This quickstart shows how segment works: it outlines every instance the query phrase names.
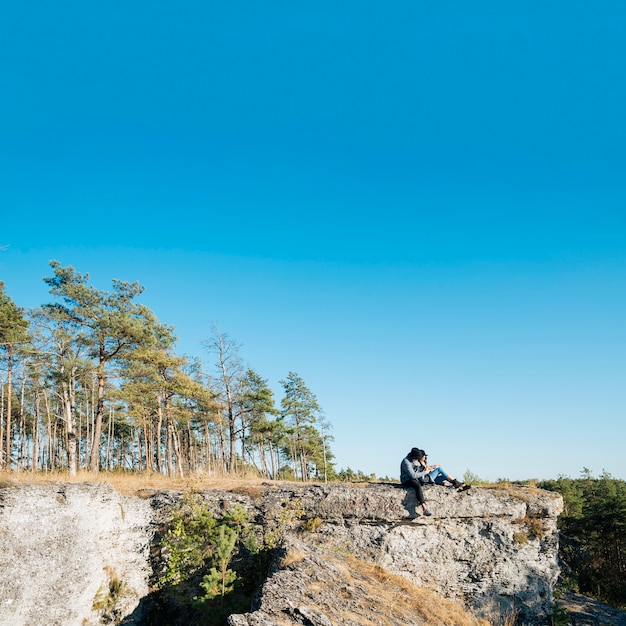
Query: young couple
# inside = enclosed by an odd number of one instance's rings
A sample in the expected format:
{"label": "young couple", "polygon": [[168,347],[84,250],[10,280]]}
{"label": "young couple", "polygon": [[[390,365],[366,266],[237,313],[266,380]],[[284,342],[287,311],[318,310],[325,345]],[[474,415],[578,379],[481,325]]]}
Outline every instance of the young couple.
{"label": "young couple", "polygon": [[445,486],[454,487],[459,491],[463,491],[471,487],[463,483],[449,475],[441,468],[439,464],[429,465],[425,451],[417,448],[413,448],[401,462],[401,471],[400,480],[403,485],[414,488],[416,494],[418,505],[422,507],[424,516],[431,516],[430,512],[426,507],[425,501],[422,488],[423,484],[435,484]]}

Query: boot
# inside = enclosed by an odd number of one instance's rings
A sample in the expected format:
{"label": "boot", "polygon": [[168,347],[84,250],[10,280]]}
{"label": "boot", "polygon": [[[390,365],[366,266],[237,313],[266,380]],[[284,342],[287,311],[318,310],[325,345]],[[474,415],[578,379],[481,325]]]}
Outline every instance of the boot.
{"label": "boot", "polygon": [[455,488],[456,486],[457,492],[462,492],[467,490],[471,488],[471,485],[466,484],[455,480],[454,483]]}

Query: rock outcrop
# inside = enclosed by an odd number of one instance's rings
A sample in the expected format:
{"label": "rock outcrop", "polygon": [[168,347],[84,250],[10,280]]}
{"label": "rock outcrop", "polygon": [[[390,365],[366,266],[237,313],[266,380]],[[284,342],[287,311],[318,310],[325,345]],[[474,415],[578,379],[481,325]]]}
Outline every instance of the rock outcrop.
{"label": "rock outcrop", "polygon": [[[297,522],[287,527],[269,576],[259,591],[249,613],[230,616],[231,626],[252,626],[276,624],[334,624],[397,623],[390,619],[395,607],[389,605],[386,621],[376,619],[376,612],[385,609],[370,602],[372,613],[366,621],[355,594],[365,586],[346,579],[346,558],[355,559],[429,589],[491,620],[516,612],[526,624],[541,623],[552,610],[552,589],[558,577],[556,520],[563,506],[559,495],[534,489],[474,489],[460,494],[442,487],[427,487],[426,494],[433,517],[419,517],[413,492],[392,484],[370,484],[365,486],[268,484],[256,492],[205,491],[201,495],[216,513],[234,505],[242,506],[260,526],[275,527],[277,520],[286,520],[285,511],[291,511]],[[138,605],[150,592],[157,531],[183,495],[173,492],[145,492],[137,496],[123,496],[104,484],[52,484],[44,486],[16,486],[0,489],[0,626],[88,626],[97,624],[115,595],[114,619],[125,624],[143,624]]]}
{"label": "rock outcrop", "polygon": [[[298,497],[308,519],[318,518],[322,522],[318,529],[304,535],[307,544],[325,552],[347,552],[361,559],[379,564],[390,572],[399,574],[421,586],[432,588],[445,597],[453,598],[469,606],[479,615],[499,623],[499,617],[517,613],[525,623],[541,622],[552,611],[552,589],[558,576],[558,536],[556,526],[557,517],[562,510],[562,498],[556,494],[538,490],[474,489],[461,494],[453,490],[439,487],[426,487],[426,494],[433,517],[419,516],[413,491],[385,485],[370,485],[364,488],[340,486],[309,488],[300,492],[280,490],[269,495],[273,500],[292,501]],[[267,603],[261,592],[257,610],[269,620],[278,610],[275,593]],[[294,591],[284,594],[286,606]],[[283,577],[281,586],[284,590],[288,585]]]}

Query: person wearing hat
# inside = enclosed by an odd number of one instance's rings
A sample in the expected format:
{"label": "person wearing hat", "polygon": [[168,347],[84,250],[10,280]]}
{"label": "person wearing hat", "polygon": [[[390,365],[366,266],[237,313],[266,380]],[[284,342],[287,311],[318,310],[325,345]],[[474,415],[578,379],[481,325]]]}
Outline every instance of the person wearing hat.
{"label": "person wearing hat", "polygon": [[401,462],[401,469],[400,480],[403,486],[412,487],[415,491],[418,505],[422,507],[424,516],[432,515],[426,506],[422,488],[422,484],[430,484],[445,485],[456,488],[459,492],[471,488],[448,474],[441,468],[439,464],[433,465],[428,465],[426,452],[418,448],[413,448]]}

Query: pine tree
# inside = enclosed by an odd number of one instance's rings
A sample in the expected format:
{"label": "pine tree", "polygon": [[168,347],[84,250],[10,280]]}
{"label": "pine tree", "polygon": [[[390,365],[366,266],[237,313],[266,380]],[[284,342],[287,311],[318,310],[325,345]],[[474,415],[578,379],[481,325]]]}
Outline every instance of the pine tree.
{"label": "pine tree", "polygon": [[[28,332],[29,322],[25,317],[23,309],[19,308],[5,292],[4,283],[0,280],[0,350],[6,354],[7,374],[6,413],[4,447],[4,455],[2,455],[2,444],[0,443],[0,466],[5,465],[9,469],[11,465],[12,439],[12,399],[13,395],[12,382],[12,376],[15,357],[20,354],[20,349],[24,347],[30,340]],[[0,441],[2,440],[2,422],[0,418]]]}
{"label": "pine tree", "polygon": [[134,299],[142,293],[144,288],[137,283],[130,283],[113,279],[113,293],[100,291],[89,285],[89,276],[78,273],[71,267],[61,267],[58,261],[50,261],[54,276],[43,279],[50,288],[50,293],[61,301],[43,306],[47,309],[53,311],[62,319],[72,325],[88,349],[89,355],[96,363],[96,374],[98,382],[96,415],[91,448],[90,470],[94,473],[98,473],[100,466],[100,451],[104,410],[105,388],[110,364],[121,360],[150,335],[151,329],[146,320],[154,317],[147,308],[135,303]]}
{"label": "pine tree", "polygon": [[228,452],[226,452],[226,442],[220,437],[221,452],[226,458],[226,465],[228,473],[235,473],[237,468],[236,445],[241,406],[240,397],[242,390],[243,367],[239,354],[240,345],[231,340],[227,334],[221,332],[218,328],[214,326],[214,335],[212,339],[204,342],[205,347],[216,356],[215,368],[218,374],[213,380],[213,384],[219,395],[219,400],[222,406],[224,419],[227,427],[228,441]]}
{"label": "pine tree", "polygon": [[[243,392],[241,396],[242,434],[242,457],[245,458],[246,442],[244,438],[245,433],[249,431],[249,440],[255,446],[261,467],[259,469],[267,477],[274,478],[276,474],[276,465],[274,453],[280,438],[279,429],[280,423],[275,418],[278,413],[274,402],[273,393],[269,386],[268,382],[251,369],[247,369],[243,382]],[[254,461],[253,453],[250,449],[248,456]]]}
{"label": "pine tree", "polygon": [[299,470],[301,480],[305,481],[310,479],[309,463],[314,453],[319,435],[314,426],[321,411],[316,397],[309,389],[302,378],[293,372],[289,372],[286,379],[280,381],[284,389],[284,396],[281,401],[281,417],[289,426],[290,441],[287,445],[294,464],[294,471]]}
{"label": "pine tree", "polygon": [[209,600],[214,598],[220,596],[223,602],[224,595],[233,590],[233,584],[237,579],[236,573],[228,568],[238,537],[237,532],[222,523],[219,527],[213,548],[214,552],[212,558],[214,564],[210,569],[208,574],[204,576],[200,585],[206,592],[201,600]]}

